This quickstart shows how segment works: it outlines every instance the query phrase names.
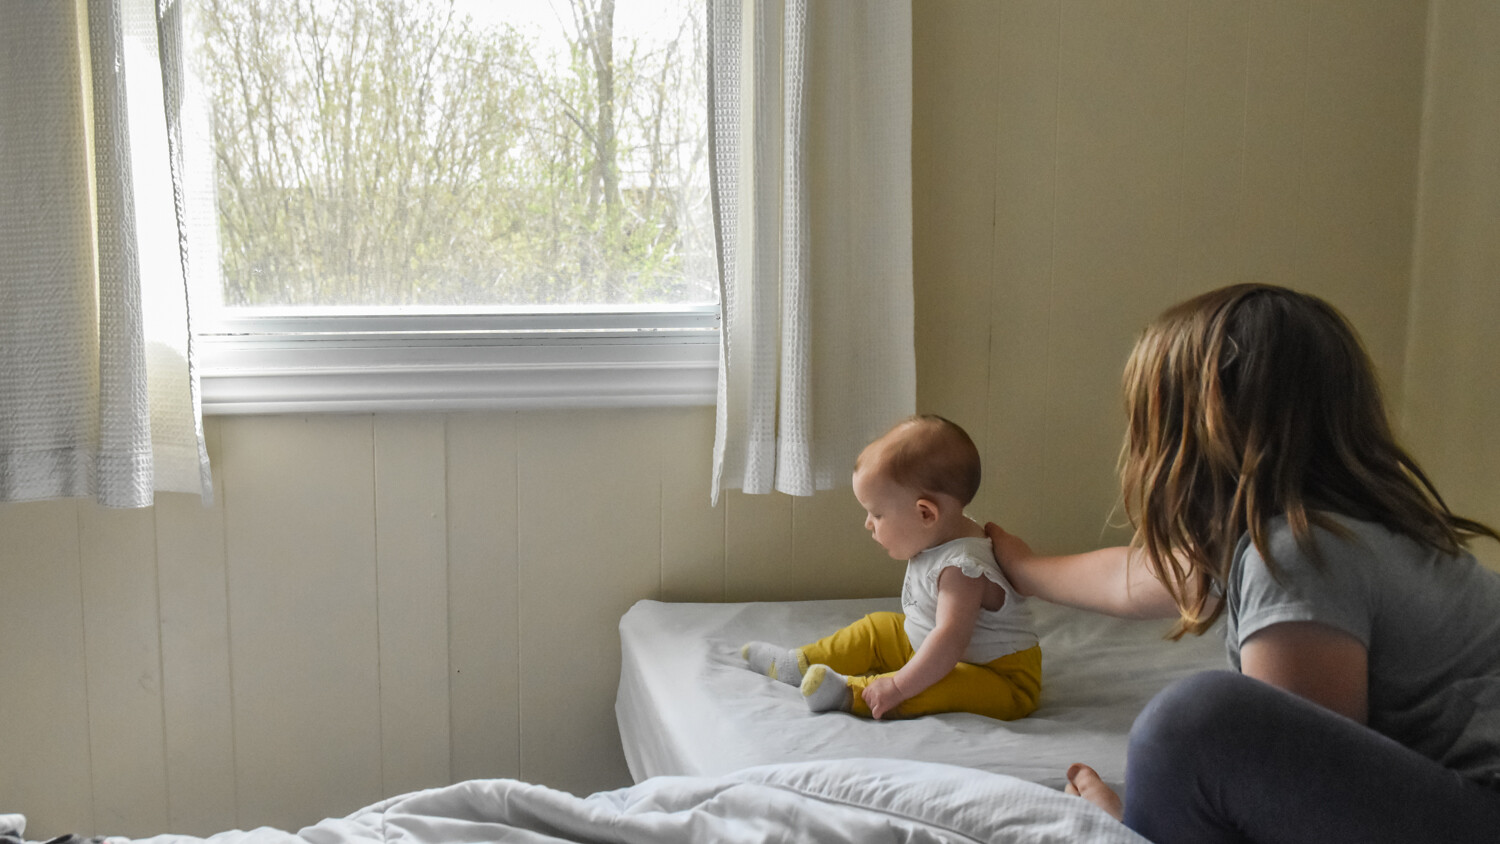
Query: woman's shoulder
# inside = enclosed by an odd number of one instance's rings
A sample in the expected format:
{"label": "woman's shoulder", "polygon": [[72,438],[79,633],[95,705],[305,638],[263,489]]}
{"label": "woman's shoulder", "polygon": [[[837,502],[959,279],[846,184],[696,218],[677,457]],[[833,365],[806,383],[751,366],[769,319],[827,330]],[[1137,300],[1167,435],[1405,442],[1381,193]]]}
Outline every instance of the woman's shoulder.
{"label": "woman's shoulder", "polygon": [[1458,581],[1492,578],[1467,550],[1453,556],[1380,523],[1331,512],[1317,512],[1310,520],[1310,545],[1299,541],[1287,519],[1280,515],[1269,522],[1263,555],[1246,533],[1231,560],[1230,584],[1248,585],[1258,581],[1272,580],[1283,586],[1317,582],[1341,588],[1376,591],[1396,585],[1402,588],[1419,587],[1428,580],[1441,580],[1448,588]]}
{"label": "woman's shoulder", "polygon": [[1389,540],[1389,532],[1373,524],[1355,522],[1344,517],[1313,518],[1309,543],[1300,541],[1285,517],[1271,519],[1258,547],[1247,532],[1236,550],[1226,586],[1226,601],[1231,659],[1237,659],[1238,647],[1248,637],[1269,626],[1285,622],[1316,622],[1344,631],[1368,646],[1372,620],[1391,582],[1378,560],[1386,556],[1375,548]]}
{"label": "woman's shoulder", "polygon": [[[1277,565],[1285,560],[1288,565],[1316,564],[1353,556],[1367,562],[1374,558],[1403,562],[1442,556],[1439,552],[1378,522],[1364,520],[1331,511],[1311,511],[1308,518],[1311,549],[1301,541],[1285,515],[1274,516],[1268,523],[1265,542]],[[1235,556],[1261,555],[1247,532],[1241,540]]]}

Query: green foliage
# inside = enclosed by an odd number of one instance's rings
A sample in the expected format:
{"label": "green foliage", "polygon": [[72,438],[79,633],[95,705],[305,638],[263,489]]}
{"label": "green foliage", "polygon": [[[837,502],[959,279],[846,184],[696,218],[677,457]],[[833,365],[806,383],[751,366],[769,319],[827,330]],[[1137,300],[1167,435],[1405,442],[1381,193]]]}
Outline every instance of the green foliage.
{"label": "green foliage", "polygon": [[471,20],[449,0],[199,0],[202,75],[210,98],[216,150],[225,302],[231,305],[565,305],[705,302],[715,298],[708,218],[702,32],[694,4],[686,4],[676,34],[653,43],[616,37],[612,0],[566,0],[573,24],[563,62],[555,62],[537,38],[512,26]]}

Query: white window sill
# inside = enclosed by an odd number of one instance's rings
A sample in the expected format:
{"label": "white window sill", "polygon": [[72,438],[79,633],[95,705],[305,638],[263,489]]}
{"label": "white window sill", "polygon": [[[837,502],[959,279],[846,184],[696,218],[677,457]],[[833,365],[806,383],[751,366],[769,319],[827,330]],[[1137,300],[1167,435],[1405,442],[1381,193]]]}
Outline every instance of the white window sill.
{"label": "white window sill", "polygon": [[308,316],[275,315],[219,320],[196,338],[205,415],[328,412],[366,412],[711,405],[715,402],[719,340],[716,309],[689,308],[671,311],[551,312],[500,315],[445,312],[387,315],[322,313]]}

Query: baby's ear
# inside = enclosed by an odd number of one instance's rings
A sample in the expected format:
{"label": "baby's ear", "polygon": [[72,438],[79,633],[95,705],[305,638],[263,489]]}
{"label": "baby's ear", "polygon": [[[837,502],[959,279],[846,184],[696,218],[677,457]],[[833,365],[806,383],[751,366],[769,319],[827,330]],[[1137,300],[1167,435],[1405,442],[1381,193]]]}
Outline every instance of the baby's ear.
{"label": "baby's ear", "polygon": [[937,522],[940,516],[940,508],[936,502],[927,498],[919,498],[916,504],[919,516],[924,524],[931,524]]}

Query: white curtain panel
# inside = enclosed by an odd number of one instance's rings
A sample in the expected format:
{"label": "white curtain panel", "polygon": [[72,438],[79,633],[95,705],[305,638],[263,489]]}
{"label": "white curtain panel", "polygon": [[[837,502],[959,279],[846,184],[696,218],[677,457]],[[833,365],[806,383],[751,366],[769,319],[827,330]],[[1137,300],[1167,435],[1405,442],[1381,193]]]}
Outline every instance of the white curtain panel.
{"label": "white curtain panel", "polygon": [[0,501],[89,496],[110,507],[149,506],[157,490],[196,493],[211,501],[211,485],[195,374],[190,362],[186,269],[188,220],[204,197],[186,189],[181,114],[180,5],[167,0],[89,0],[86,10],[73,2],[7,3],[0,7]]}
{"label": "white curtain panel", "polygon": [[866,443],[915,410],[911,237],[911,0],[709,0],[711,167],[723,314],[712,499],[725,489],[803,495],[848,484],[855,456]]}

